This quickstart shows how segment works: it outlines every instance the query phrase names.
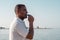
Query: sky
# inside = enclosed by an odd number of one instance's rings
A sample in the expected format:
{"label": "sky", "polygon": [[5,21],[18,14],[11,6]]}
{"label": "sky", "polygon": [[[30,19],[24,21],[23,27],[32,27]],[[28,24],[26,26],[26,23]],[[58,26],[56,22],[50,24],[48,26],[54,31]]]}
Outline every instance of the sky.
{"label": "sky", "polygon": [[[35,19],[34,23],[34,27],[38,27],[37,26],[41,27],[54,28],[60,28],[60,0],[0,0],[0,28],[2,26],[6,27],[10,27],[11,22],[12,22],[15,17],[14,9],[17,4],[25,4],[29,13],[29,14],[33,15]],[[27,28],[28,26],[28,22],[26,18],[25,21]]]}

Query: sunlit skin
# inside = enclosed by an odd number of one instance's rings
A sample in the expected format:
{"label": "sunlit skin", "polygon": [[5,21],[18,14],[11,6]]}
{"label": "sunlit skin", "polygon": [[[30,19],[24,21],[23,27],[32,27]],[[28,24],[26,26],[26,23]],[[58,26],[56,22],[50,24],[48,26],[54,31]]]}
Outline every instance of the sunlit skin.
{"label": "sunlit skin", "polygon": [[16,10],[15,13],[16,11],[16,16],[17,16],[23,20],[26,18],[27,18],[27,11],[25,6],[22,6],[21,9],[18,10],[17,8]]}

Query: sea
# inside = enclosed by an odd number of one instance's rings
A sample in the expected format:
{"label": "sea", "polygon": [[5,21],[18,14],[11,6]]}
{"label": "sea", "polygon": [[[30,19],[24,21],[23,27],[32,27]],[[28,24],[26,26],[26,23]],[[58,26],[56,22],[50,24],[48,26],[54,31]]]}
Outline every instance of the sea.
{"label": "sea", "polygon": [[[60,28],[56,28],[52,29],[34,29],[34,36],[33,40],[60,40]],[[7,29],[0,29],[0,40],[9,40],[9,30]]]}

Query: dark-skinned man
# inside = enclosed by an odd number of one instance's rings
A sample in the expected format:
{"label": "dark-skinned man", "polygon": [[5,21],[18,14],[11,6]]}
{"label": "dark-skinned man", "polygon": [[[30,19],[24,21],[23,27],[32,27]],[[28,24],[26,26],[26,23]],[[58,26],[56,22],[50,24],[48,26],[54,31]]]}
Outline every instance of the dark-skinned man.
{"label": "dark-skinned man", "polygon": [[[34,31],[33,27],[34,17],[31,15],[29,15],[28,14],[26,7],[24,4],[18,4],[17,6],[16,4],[15,11],[16,16],[12,23],[10,27],[9,40],[33,40]],[[25,18],[28,18],[29,25],[29,30],[26,29],[26,24],[25,26],[24,20]],[[28,17],[26,16],[28,15],[29,16]]]}

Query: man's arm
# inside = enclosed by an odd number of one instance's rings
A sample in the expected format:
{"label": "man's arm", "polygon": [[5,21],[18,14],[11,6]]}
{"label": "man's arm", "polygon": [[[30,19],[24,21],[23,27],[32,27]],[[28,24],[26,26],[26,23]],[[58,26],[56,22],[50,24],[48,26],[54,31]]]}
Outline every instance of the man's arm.
{"label": "man's arm", "polygon": [[31,39],[33,39],[34,31],[33,27],[33,23],[29,23],[30,28],[29,26],[29,32],[26,38]]}
{"label": "man's arm", "polygon": [[28,18],[29,24],[29,31],[27,36],[25,37],[28,39],[33,39],[34,31],[33,27],[33,23],[34,19],[33,16],[30,15]]}

